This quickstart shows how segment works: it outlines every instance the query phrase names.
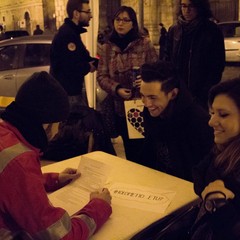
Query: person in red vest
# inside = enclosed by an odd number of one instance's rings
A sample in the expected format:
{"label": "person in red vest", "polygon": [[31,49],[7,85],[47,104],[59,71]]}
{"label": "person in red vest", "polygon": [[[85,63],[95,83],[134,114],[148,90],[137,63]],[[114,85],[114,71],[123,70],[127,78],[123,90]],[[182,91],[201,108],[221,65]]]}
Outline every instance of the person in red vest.
{"label": "person in red vest", "polygon": [[0,231],[1,239],[37,239],[41,240],[52,239],[83,240],[87,239],[99,229],[107,220],[111,214],[111,196],[107,188],[102,191],[90,193],[90,200],[86,205],[71,217],[64,209],[55,207],[48,201],[47,192],[59,189],[80,176],[75,169],[67,169],[61,173],[52,173],[42,174],[39,161],[42,154],[48,143],[49,134],[52,124],[65,120],[69,114],[69,108],[68,95],[60,84],[51,76],[46,72],[36,72],[20,87],[15,99],[6,109],[1,115],[0,124]]}

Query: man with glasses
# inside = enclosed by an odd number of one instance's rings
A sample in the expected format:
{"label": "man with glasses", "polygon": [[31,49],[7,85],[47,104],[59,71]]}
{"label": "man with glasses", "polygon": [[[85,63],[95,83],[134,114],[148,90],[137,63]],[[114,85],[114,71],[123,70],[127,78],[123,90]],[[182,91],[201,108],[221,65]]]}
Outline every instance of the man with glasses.
{"label": "man with glasses", "polygon": [[92,15],[88,0],[68,0],[66,9],[68,16],[65,20],[63,24],[59,29],[58,33],[56,34],[52,43],[50,58],[51,62],[50,73],[59,81],[66,91],[68,93],[70,105],[77,103],[81,105],[88,105],[84,85],[84,76],[91,72],[96,71],[98,59],[91,57],[88,51],[83,43],[81,39],[81,34],[87,31],[84,27],[88,27],[91,19]]}
{"label": "man with glasses", "polygon": [[207,104],[208,90],[214,85],[218,83],[221,79],[225,64],[225,58],[224,39],[221,31],[216,24],[209,20],[213,17],[210,7],[209,0],[179,0],[179,5],[177,15],[177,23],[171,27],[168,32],[164,59],[172,62],[177,69],[180,76],[186,83],[196,102],[200,104],[206,109],[208,109]]}

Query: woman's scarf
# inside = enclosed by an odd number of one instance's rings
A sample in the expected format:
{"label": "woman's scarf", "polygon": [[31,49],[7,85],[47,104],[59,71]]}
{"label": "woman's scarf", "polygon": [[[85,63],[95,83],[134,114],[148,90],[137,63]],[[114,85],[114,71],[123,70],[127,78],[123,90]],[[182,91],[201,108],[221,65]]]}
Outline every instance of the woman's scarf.
{"label": "woman's scarf", "polygon": [[127,34],[123,36],[119,36],[119,34],[114,30],[112,34],[109,39],[109,41],[116,44],[121,50],[122,51],[127,48],[128,45],[132,42],[139,38],[140,38],[138,33],[137,35],[137,33],[133,30],[135,29],[131,29]]}

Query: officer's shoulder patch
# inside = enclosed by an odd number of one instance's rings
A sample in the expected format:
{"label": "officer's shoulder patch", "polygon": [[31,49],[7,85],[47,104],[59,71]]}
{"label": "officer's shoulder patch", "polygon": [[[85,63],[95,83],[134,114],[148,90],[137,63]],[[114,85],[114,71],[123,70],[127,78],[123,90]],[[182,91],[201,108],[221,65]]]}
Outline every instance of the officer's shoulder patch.
{"label": "officer's shoulder patch", "polygon": [[68,43],[68,50],[71,51],[75,51],[76,49],[76,44],[72,42]]}

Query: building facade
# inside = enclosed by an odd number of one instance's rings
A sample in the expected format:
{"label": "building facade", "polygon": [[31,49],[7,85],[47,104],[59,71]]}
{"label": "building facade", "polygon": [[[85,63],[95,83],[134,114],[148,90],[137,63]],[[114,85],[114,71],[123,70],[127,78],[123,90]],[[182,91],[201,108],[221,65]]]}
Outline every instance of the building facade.
{"label": "building facade", "polygon": [[43,1],[41,0],[30,0],[26,1],[22,0],[15,0],[11,1],[7,0],[1,0],[0,7],[0,24],[3,25],[5,30],[11,30],[24,29],[28,31],[31,34],[37,24],[38,24],[43,27],[44,18],[43,11]]}
{"label": "building facade", "polygon": [[[123,5],[132,6],[137,12],[140,25],[146,27],[149,31],[152,42],[156,45],[158,44],[159,34],[159,22],[164,23],[167,29],[175,22],[176,18],[176,6],[180,0],[122,0],[121,3]],[[214,17],[220,21],[225,21],[240,20],[240,0],[209,0]],[[101,0],[107,4],[111,1]],[[143,16],[140,16],[141,12]]]}
{"label": "building facade", "polygon": [[[66,16],[66,4],[67,0],[1,0],[0,5],[0,24],[4,26],[5,30],[9,30],[26,29],[31,35],[37,23],[44,31],[55,32],[63,22],[63,21]],[[114,12],[122,5],[132,6],[136,10],[140,26],[145,27],[149,30],[151,39],[155,45],[157,44],[159,36],[159,24],[160,22],[164,23],[167,28],[174,22],[176,17],[175,12],[175,7],[179,0],[103,0],[99,0],[99,31],[103,31],[107,26],[111,25],[111,20]],[[240,20],[240,0],[210,0],[212,9],[215,17],[221,21],[236,20]]]}

